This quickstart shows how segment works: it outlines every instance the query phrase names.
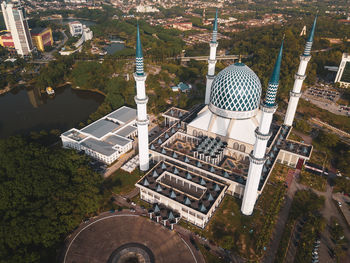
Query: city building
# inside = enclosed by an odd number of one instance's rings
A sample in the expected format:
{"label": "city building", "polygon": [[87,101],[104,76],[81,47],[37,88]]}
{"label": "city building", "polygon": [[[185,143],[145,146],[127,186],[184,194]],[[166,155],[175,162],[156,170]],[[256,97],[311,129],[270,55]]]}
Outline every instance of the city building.
{"label": "city building", "polygon": [[335,83],[340,83],[340,86],[345,87],[350,87],[350,54],[346,53],[343,53],[341,62],[335,79]]}
{"label": "city building", "polygon": [[88,155],[106,164],[110,164],[117,160],[121,155],[132,149],[133,143],[133,139],[137,136],[136,119],[136,110],[125,106],[120,108],[79,130],[74,128],[71,129],[61,134],[62,143],[64,148],[69,148],[84,152]]}
{"label": "city building", "polygon": [[[166,128],[144,148],[150,153],[150,170],[135,184],[140,190],[141,199],[153,204],[153,209],[149,210],[150,218],[155,219],[154,213],[159,216],[159,211],[155,212],[156,206],[166,207],[184,219],[199,227],[205,227],[226,193],[242,199],[241,212],[245,215],[252,215],[257,198],[263,191],[276,163],[282,163],[291,167],[301,169],[305,161],[309,160],[313,149],[311,145],[294,141],[288,138],[293,126],[287,124],[279,125],[272,120],[277,107],[276,98],[278,89],[283,47],[283,40],[269,81],[265,98],[261,100],[262,87],[259,78],[250,68],[240,61],[227,67],[216,75],[214,71],[207,74],[213,79],[211,84],[206,87],[210,89],[208,102],[195,106],[189,111],[173,107],[167,110],[163,115]],[[316,23],[316,18],[304,51],[296,80],[305,78],[305,71],[310,55]],[[213,35],[210,45],[211,53],[216,53],[217,40],[216,42],[217,23],[214,22]],[[294,84],[289,107],[294,121],[294,108],[297,104],[292,98],[298,91]],[[212,54],[209,64],[213,62],[216,56]],[[143,146],[139,145],[140,152]],[[286,117],[289,121],[290,116]]]}
{"label": "city building", "polygon": [[181,81],[178,85],[171,87],[172,91],[176,92],[179,91],[186,93],[186,92],[191,91],[189,90],[193,87],[192,86],[191,84],[186,84],[182,82]]}
{"label": "city building", "polygon": [[177,23],[173,23],[172,26],[172,27],[181,31],[186,31],[191,30],[193,25],[192,26],[192,22],[181,22]]}
{"label": "city building", "polygon": [[4,1],[1,3],[1,7],[6,27],[6,28],[11,34],[14,45],[16,51],[19,56],[26,56],[30,55],[34,47],[32,41],[26,17],[25,16],[25,9],[21,6],[20,2]]}
{"label": "city building", "polygon": [[45,49],[45,47],[48,47],[53,45],[53,41],[52,32],[51,28],[35,28],[31,30],[31,34],[33,42],[33,43],[38,50],[43,52]]}
{"label": "city building", "polygon": [[65,3],[78,4],[83,4],[92,3],[93,0],[64,0]]}
{"label": "city building", "polygon": [[0,45],[5,48],[11,53],[9,54],[15,55],[16,53],[16,51],[13,39],[11,33],[5,33],[7,34],[0,35]]}
{"label": "city building", "polygon": [[82,35],[83,33],[83,27],[82,23],[81,23],[78,21],[73,21],[68,24],[71,36],[75,36]]}
{"label": "city building", "polygon": [[84,41],[92,40],[93,36],[93,33],[90,28],[85,25],[83,25],[83,33]]}
{"label": "city building", "polygon": [[145,5],[138,5],[136,8],[136,12],[143,13],[150,13],[159,12],[159,9],[156,8],[151,6]]}
{"label": "city building", "polygon": [[[36,48],[40,51],[44,51],[46,45],[47,46],[52,46],[53,44],[52,30],[49,28],[35,28],[29,31],[31,36],[32,42]],[[11,33],[7,33],[0,36],[0,45],[8,49],[11,53],[15,54],[16,53],[15,42],[13,38]]]}
{"label": "city building", "polygon": [[90,28],[85,25],[83,25],[77,21],[76,21],[71,25],[70,26],[70,30],[72,30],[72,32],[78,36],[80,31],[80,25],[82,25],[82,31],[80,39],[75,43],[72,45],[76,48],[75,49],[71,49],[71,48],[66,46],[64,47],[59,51],[60,55],[70,55],[78,51],[80,52],[82,50],[82,46],[84,43],[85,42],[91,40],[93,37],[93,33],[90,29]]}

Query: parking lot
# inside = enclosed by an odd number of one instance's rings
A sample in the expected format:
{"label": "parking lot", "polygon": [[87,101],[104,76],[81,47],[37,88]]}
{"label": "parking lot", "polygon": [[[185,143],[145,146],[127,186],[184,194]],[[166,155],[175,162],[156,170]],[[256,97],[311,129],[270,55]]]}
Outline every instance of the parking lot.
{"label": "parking lot", "polygon": [[350,116],[350,105],[340,105],[336,102],[341,98],[341,92],[334,88],[332,84],[320,84],[316,84],[316,85],[309,88],[303,93],[302,98],[321,108],[329,111],[335,114],[339,115]]}

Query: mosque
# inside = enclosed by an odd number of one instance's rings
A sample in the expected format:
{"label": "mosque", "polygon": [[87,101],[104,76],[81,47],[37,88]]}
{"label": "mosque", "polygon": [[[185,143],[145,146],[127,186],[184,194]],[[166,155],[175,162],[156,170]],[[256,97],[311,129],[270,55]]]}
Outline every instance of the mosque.
{"label": "mosque", "polygon": [[143,68],[143,59],[139,28],[137,28],[136,67],[135,77],[137,94],[135,98],[137,106],[137,120],[140,168],[145,174],[136,184],[140,191],[141,199],[153,204],[153,209],[149,210],[149,217],[171,227],[181,218],[199,227],[205,227],[226,193],[242,199],[241,212],[245,215],[252,215],[256,201],[263,190],[276,163],[280,163],[300,169],[306,160],[310,158],[313,146],[288,139],[292,126],[307,66],[311,56],[311,52],[317,17],[315,19],[303,53],[300,57],[300,65],[295,77],[295,82],[291,92],[287,111],[283,125],[277,125],[272,119],[278,105],[275,101],[279,83],[280,68],[282,61],[283,39],[267,89],[266,96],[261,100],[262,88],[259,78],[250,68],[240,61],[227,67],[215,75],[218,24],[216,12],[210,46],[210,54],[208,62],[208,73],[206,79],[206,91],[204,103],[196,106],[189,111],[173,107],[162,114],[165,120],[166,127],[158,137],[149,142],[148,129],[147,104],[148,98],[145,91],[145,81],[147,76]]}

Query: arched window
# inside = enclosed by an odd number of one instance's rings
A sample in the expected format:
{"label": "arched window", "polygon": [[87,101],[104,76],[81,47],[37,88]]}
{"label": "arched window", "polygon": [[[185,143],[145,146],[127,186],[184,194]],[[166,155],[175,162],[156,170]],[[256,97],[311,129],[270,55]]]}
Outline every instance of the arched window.
{"label": "arched window", "polygon": [[240,145],[240,151],[245,152],[246,148],[245,145],[241,144],[243,145]]}
{"label": "arched window", "polygon": [[197,130],[193,130],[193,136],[197,136]]}
{"label": "arched window", "polygon": [[201,130],[198,134],[199,137],[202,137],[203,136],[203,132]]}
{"label": "arched window", "polygon": [[239,145],[236,141],[233,145],[233,149],[238,150],[239,149]]}

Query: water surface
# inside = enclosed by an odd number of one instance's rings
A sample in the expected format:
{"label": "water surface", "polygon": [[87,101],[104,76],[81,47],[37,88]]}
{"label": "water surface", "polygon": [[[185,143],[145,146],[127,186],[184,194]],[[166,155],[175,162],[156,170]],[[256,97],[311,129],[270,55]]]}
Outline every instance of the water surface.
{"label": "water surface", "polygon": [[103,101],[104,97],[99,94],[87,91],[74,90],[67,86],[55,90],[56,94],[53,98],[40,93],[39,89],[35,88],[30,89],[24,88],[19,88],[0,96],[0,138],[5,138],[12,135],[21,134],[28,134],[32,131],[36,131],[58,129],[64,131],[74,127],[78,127],[79,122],[85,122],[90,114],[94,112]]}

